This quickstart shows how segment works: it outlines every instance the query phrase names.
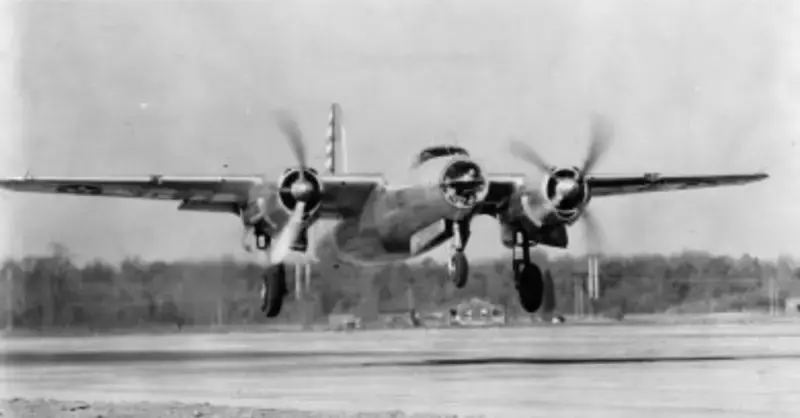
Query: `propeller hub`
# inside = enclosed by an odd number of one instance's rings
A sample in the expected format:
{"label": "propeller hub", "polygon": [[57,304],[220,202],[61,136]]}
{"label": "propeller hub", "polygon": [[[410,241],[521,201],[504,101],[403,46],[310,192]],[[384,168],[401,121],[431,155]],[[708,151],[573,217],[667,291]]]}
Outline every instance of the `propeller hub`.
{"label": "propeller hub", "polygon": [[578,182],[570,178],[559,180],[556,185],[556,194],[562,198],[565,198],[579,191],[579,186]]}
{"label": "propeller hub", "polygon": [[312,184],[307,181],[303,180],[298,180],[291,185],[291,193],[297,201],[302,201],[306,202],[310,200],[313,196],[315,190]]}

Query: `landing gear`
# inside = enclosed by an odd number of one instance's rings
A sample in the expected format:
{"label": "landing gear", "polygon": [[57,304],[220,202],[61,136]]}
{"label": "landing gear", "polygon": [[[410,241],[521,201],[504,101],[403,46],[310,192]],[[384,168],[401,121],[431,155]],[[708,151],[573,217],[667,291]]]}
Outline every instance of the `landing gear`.
{"label": "landing gear", "polygon": [[[263,271],[261,291],[260,295],[261,299],[261,310],[269,319],[278,316],[281,312],[283,301],[288,292],[286,273],[286,266],[283,262],[270,265]],[[260,221],[245,230],[243,238],[243,245],[246,251],[252,252],[251,239],[254,239],[257,251],[265,252],[265,257],[272,258],[269,253],[272,242],[272,238],[268,233],[267,224]],[[308,245],[307,232],[304,228],[290,248],[295,251],[305,252]]]}
{"label": "landing gear", "polygon": [[469,271],[469,263],[466,256],[463,252],[470,235],[469,223],[464,221],[459,221],[454,223],[448,223],[447,228],[453,228],[452,254],[448,266],[448,274],[451,281],[457,288],[463,288],[467,283]]}
{"label": "landing gear", "polygon": [[271,237],[268,233],[266,222],[262,220],[251,226],[245,226],[244,232],[242,238],[242,247],[247,252],[252,252],[253,248],[250,243],[251,237],[255,242],[255,246],[258,251],[266,251],[269,247],[272,241]]}
{"label": "landing gear", "polygon": [[448,264],[448,272],[450,279],[456,288],[463,288],[467,281],[469,270],[469,264],[466,255],[461,251],[455,251],[452,255]]}
{"label": "landing gear", "polygon": [[514,283],[517,290],[521,306],[529,313],[535,313],[541,306],[543,301],[544,291],[544,282],[542,272],[540,268],[530,260],[530,243],[526,236],[522,233],[518,233],[513,252],[513,261]]}
{"label": "landing gear", "polygon": [[296,240],[292,243],[291,248],[293,251],[300,252],[306,252],[308,245],[308,230],[305,228],[303,228],[298,235]]}
{"label": "landing gear", "polygon": [[261,311],[265,313],[266,317],[275,317],[280,313],[284,297],[287,293],[286,276],[285,264],[281,263],[267,268],[263,275],[262,280],[263,280],[261,294],[262,302]]}
{"label": "landing gear", "polygon": [[271,243],[271,236],[266,233],[266,227],[257,226],[254,230],[254,232],[256,247],[259,251],[266,251],[269,247]]}

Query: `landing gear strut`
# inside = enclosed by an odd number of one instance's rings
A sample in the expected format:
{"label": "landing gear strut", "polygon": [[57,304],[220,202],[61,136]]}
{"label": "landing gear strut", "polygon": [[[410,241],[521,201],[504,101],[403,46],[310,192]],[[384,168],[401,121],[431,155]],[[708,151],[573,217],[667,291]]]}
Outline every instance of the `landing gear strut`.
{"label": "landing gear strut", "polygon": [[265,221],[261,220],[253,225],[245,225],[241,243],[244,250],[248,252],[252,252],[251,239],[255,240],[255,246],[258,251],[266,251],[270,246],[272,240],[270,235],[268,233],[267,225]]}
{"label": "landing gear strut", "polygon": [[530,313],[536,312],[542,305],[544,293],[544,283],[541,269],[530,260],[530,242],[524,233],[520,232],[516,234],[515,245],[513,251],[513,259],[514,283],[518,293],[520,303],[525,310]]}
{"label": "landing gear strut", "polygon": [[269,247],[272,241],[271,237],[267,232],[267,227],[266,223],[262,219],[254,228],[254,235],[255,239],[256,247],[259,251],[266,251]]}
{"label": "landing gear strut", "polygon": [[306,252],[308,245],[308,230],[304,227],[300,232],[298,236],[296,241],[292,243],[291,248],[293,251],[300,252]]}
{"label": "landing gear strut", "polygon": [[448,274],[451,281],[457,288],[463,288],[467,282],[469,271],[469,263],[467,258],[463,251],[469,238],[470,234],[469,226],[468,222],[460,221],[454,225],[451,223],[446,226],[453,229],[452,254],[448,264]]}
{"label": "landing gear strut", "polygon": [[[268,267],[263,274],[262,279],[261,300],[262,298],[261,310],[266,316],[270,318],[278,316],[281,310],[283,301],[288,292],[285,263],[282,262]],[[296,240],[291,246],[292,251],[305,252],[308,246],[308,237],[307,228],[300,231]],[[259,238],[259,234],[256,233],[256,244],[261,251],[268,251],[271,243],[271,239],[268,234],[263,234],[263,242]]]}

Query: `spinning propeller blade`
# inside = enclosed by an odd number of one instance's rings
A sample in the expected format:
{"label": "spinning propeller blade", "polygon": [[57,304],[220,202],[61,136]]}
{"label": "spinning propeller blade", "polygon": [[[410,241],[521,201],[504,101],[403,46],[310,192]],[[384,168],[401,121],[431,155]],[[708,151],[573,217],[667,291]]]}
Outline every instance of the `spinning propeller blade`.
{"label": "spinning propeller blade", "polygon": [[306,156],[306,148],[302,133],[297,123],[287,111],[281,111],[276,113],[276,116],[279,128],[286,137],[298,163],[301,168],[305,168],[307,163]]}
{"label": "spinning propeller blade", "polygon": [[282,263],[291,252],[291,246],[298,237],[302,229],[302,219],[305,206],[305,202],[299,201],[286,224],[282,229],[277,238],[272,244],[270,258],[272,263]]}
{"label": "spinning propeller blade", "polygon": [[601,159],[605,154],[608,149],[613,133],[612,126],[606,119],[599,115],[594,115],[592,122],[591,136],[591,140],[588,152],[581,169],[582,176],[586,176],[587,174],[591,173],[594,167]]}
{"label": "spinning propeller blade", "polygon": [[[599,115],[593,115],[589,148],[583,164],[580,170],[581,177],[584,177],[592,172],[593,168],[603,157],[609,146],[613,132],[611,125],[606,119]],[[509,149],[513,155],[532,165],[544,173],[551,173],[556,167],[547,163],[545,159],[529,145],[517,139],[511,139]]]}
{"label": "spinning propeller blade", "polygon": [[589,208],[586,208],[582,215],[582,221],[584,228],[584,233],[586,241],[586,250],[588,254],[594,254],[594,255],[602,253],[602,249],[604,248],[604,238],[602,228],[594,216]]}
{"label": "spinning propeller blade", "polygon": [[512,139],[510,143],[509,149],[511,153],[526,162],[532,165],[540,170],[544,173],[550,173],[554,167],[546,163],[546,162],[534,149],[527,144],[516,139]]}

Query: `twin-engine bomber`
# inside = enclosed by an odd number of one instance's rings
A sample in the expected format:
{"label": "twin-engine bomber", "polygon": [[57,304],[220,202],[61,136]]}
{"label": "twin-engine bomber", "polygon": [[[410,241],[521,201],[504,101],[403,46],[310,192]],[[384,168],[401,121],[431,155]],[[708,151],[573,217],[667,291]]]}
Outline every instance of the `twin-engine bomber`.
{"label": "twin-engine bomber", "polygon": [[[529,163],[544,175],[541,184],[526,182],[526,173],[500,174],[486,172],[463,147],[452,145],[433,146],[420,152],[411,166],[422,175],[418,183],[407,185],[389,185],[380,174],[336,173],[337,152],[344,138],[341,107],[332,104],[327,149],[327,172],[322,174],[307,165],[305,144],[299,126],[286,114],[279,114],[278,125],[289,141],[298,163],[273,180],[261,175],[180,177],[176,176],[106,177],[99,178],[55,177],[26,177],[0,179],[0,187],[14,191],[150,199],[179,201],[178,210],[229,213],[240,218],[244,229],[243,248],[253,252],[253,244],[263,263],[262,310],[269,317],[278,316],[287,291],[285,264],[308,262],[322,255],[357,264],[384,263],[418,256],[446,243],[450,244],[449,277],[457,288],[467,283],[469,263],[463,251],[469,242],[471,220],[484,214],[496,219],[501,228],[502,243],[512,250],[514,281],[523,309],[535,313],[542,305],[545,285],[541,268],[530,260],[530,248],[536,245],[563,248],[568,246],[567,228],[582,218],[590,248],[599,246],[598,228],[588,209],[590,200],[596,197],[746,184],[767,178],[766,173],[697,175],[662,175],[651,173],[627,176],[591,174],[606,149],[611,133],[609,125],[598,117],[594,120],[590,148],[582,164],[574,167],[558,167],[550,165],[530,147],[518,140],[511,143],[513,154]],[[320,219],[334,220],[335,226],[319,237],[316,254],[308,254],[308,228]]]}

